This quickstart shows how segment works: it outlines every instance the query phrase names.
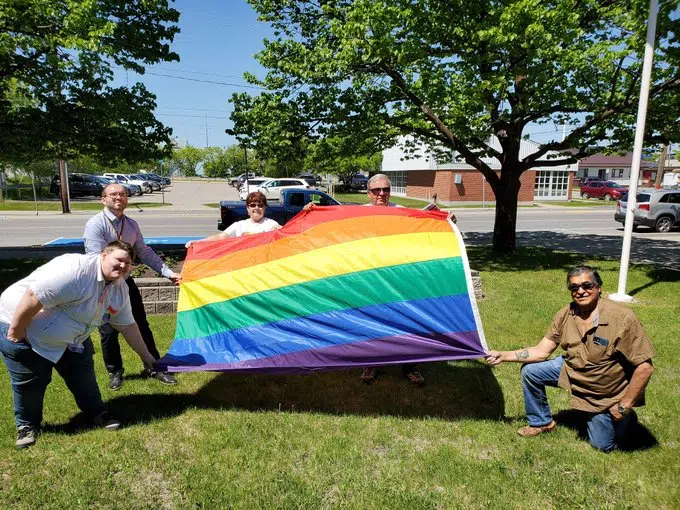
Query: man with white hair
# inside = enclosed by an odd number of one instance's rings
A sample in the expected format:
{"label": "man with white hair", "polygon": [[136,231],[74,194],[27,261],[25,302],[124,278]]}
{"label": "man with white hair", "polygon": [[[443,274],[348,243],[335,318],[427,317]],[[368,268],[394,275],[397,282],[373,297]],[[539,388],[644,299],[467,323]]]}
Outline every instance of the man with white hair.
{"label": "man with white hair", "polygon": [[[404,207],[390,202],[391,188],[391,180],[384,174],[376,174],[369,179],[367,183],[367,191],[370,202],[367,206],[391,207]],[[404,364],[402,367],[402,373],[411,383],[418,386],[422,386],[425,380],[421,373],[417,370],[417,364]],[[373,382],[377,376],[378,372],[377,368],[373,367],[367,367],[363,369],[360,379],[365,383],[369,384]]]}

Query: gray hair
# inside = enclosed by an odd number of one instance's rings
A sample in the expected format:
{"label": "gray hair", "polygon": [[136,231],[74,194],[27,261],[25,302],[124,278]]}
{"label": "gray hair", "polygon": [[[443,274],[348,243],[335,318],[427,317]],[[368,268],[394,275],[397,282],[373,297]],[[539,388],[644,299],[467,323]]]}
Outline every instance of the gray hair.
{"label": "gray hair", "polygon": [[379,180],[383,180],[387,181],[388,184],[391,188],[391,182],[387,175],[380,173],[381,174],[376,174],[371,177],[367,182],[367,186],[369,189],[371,185],[375,182]]}
{"label": "gray hair", "polygon": [[588,274],[596,284],[600,287],[602,286],[603,282],[597,270],[596,270],[590,266],[584,265],[580,266],[577,266],[570,269],[567,274],[567,285],[569,285],[571,278],[584,274]]}

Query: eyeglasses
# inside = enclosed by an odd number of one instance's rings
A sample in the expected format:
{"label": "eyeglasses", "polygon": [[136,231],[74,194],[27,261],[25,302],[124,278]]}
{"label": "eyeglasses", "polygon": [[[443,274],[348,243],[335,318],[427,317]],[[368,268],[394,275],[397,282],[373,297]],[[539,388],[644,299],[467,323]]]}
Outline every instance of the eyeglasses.
{"label": "eyeglasses", "polygon": [[378,188],[373,188],[369,189],[369,193],[370,192],[373,194],[377,195],[381,192],[386,194],[390,193],[390,187],[376,187]]}
{"label": "eyeglasses", "polygon": [[112,193],[108,193],[104,196],[109,197],[127,197],[127,193],[125,192],[114,192]]}
{"label": "eyeglasses", "polygon": [[263,208],[267,207],[263,204],[257,203],[249,203],[251,204],[247,204],[247,207],[252,209],[259,208]]}
{"label": "eyeglasses", "polygon": [[585,291],[589,291],[597,287],[597,284],[591,281],[586,281],[579,284],[574,283],[567,286],[568,290],[573,293],[574,292],[578,292],[579,288],[583,288]]}

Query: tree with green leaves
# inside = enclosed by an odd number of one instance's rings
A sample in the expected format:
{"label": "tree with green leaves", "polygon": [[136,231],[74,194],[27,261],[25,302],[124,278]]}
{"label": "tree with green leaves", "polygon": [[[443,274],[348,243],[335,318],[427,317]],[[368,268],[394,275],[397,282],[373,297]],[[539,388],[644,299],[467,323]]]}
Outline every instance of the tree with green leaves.
{"label": "tree with green leaves", "polygon": [[189,177],[197,175],[196,174],[197,165],[204,160],[204,151],[203,149],[190,146],[173,150],[170,164],[175,166],[180,171],[182,175]]}
{"label": "tree with green leaves", "polygon": [[205,149],[206,155],[204,162],[204,172],[207,177],[223,178],[238,175],[246,172],[246,168],[251,172],[260,172],[261,162],[253,149],[246,149],[240,145],[231,145],[225,149],[215,148]]}
{"label": "tree with green leaves", "polygon": [[128,86],[112,86],[114,67],[143,74],[145,66],[180,59],[168,47],[177,32],[178,11],[169,7],[169,0],[150,0],[142,2],[119,0],[88,1],[84,0],[0,0],[0,160],[19,163],[42,159],[68,159],[85,154],[104,161],[126,160],[137,161],[163,155],[169,148],[171,130],[154,118],[155,96],[139,83]]}
{"label": "tree with green leaves", "polygon": [[[502,0],[469,2],[452,0],[249,0],[264,22],[270,23],[276,33],[257,57],[269,74],[261,81],[249,75],[250,81],[268,89],[257,97],[233,96],[235,131],[252,136],[264,133],[285,143],[306,136],[312,139],[338,137],[355,141],[357,146],[368,139],[385,148],[405,134],[437,151],[446,151],[480,171],[495,192],[496,210],[493,244],[496,250],[506,252],[515,250],[517,205],[521,174],[535,167],[552,167],[574,162],[597,151],[596,146],[631,147],[639,93],[648,9],[647,0]],[[680,83],[676,2],[664,1],[659,12],[654,72],[650,98],[661,104],[674,104]],[[564,140],[542,143],[534,153],[520,154],[520,145],[528,126],[539,124],[566,125],[570,131]],[[495,157],[502,167],[498,174],[482,158]],[[500,141],[500,151],[489,144],[492,136]],[[651,122],[650,136],[654,135],[660,121]],[[659,109],[659,116],[678,115]]]}
{"label": "tree with green leaves", "polygon": [[358,173],[368,174],[381,172],[382,153],[364,154],[364,149],[354,146],[349,147],[344,144],[349,140],[343,140],[335,137],[321,139],[310,145],[310,149],[305,162],[305,168],[309,171],[336,174],[347,190],[351,184],[352,178]]}

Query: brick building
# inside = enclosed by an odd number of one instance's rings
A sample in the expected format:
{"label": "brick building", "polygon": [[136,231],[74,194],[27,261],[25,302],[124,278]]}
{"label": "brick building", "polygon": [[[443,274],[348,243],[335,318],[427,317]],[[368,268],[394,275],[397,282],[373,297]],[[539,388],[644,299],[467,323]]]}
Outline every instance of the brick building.
{"label": "brick building", "polygon": [[[389,176],[392,182],[392,194],[430,200],[435,192],[439,201],[447,206],[462,202],[471,203],[495,202],[493,192],[481,173],[458,158],[455,152],[449,161],[437,161],[434,155],[424,147],[418,148],[406,158],[404,151],[399,145],[383,151],[382,171]],[[531,203],[535,200],[571,200],[571,189],[577,164],[553,167],[537,167],[523,173],[520,179],[521,186],[518,198],[520,203]],[[520,149],[520,157],[524,158],[538,149],[539,145],[531,141],[524,140]],[[500,172],[500,163],[494,158],[482,158],[491,168]],[[491,138],[491,146],[500,151],[500,144],[496,138]]]}

